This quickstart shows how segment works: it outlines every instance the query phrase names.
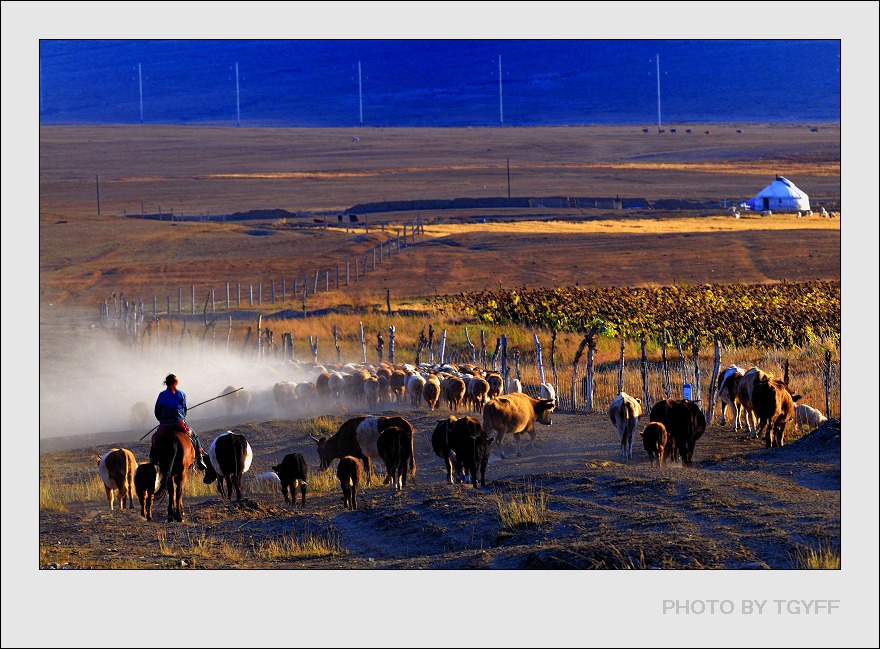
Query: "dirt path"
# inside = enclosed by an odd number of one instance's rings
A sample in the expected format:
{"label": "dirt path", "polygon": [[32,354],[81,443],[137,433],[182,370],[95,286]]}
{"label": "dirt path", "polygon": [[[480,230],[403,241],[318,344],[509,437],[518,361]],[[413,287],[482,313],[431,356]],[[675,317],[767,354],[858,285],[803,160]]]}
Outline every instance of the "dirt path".
{"label": "dirt path", "polygon": [[[409,419],[416,429],[417,480],[397,496],[378,484],[361,490],[359,511],[344,511],[339,490],[308,493],[306,508],[285,506],[278,492],[253,479],[290,452],[303,452],[313,473],[317,462],[314,445],[303,431],[303,422],[279,420],[243,424],[234,429],[247,437],[256,453],[242,502],[224,502],[215,494],[186,496],[185,505],[189,518],[183,525],[164,523],[164,503],[156,506],[156,520],[150,524],[139,517],[137,509],[109,512],[105,501],[74,502],[69,512],[40,512],[41,568],[53,562],[53,546],[72,568],[142,567],[387,569],[538,568],[708,568],[712,569],[795,568],[797,551],[840,546],[840,431],[836,421],[780,449],[767,450],[714,424],[697,444],[694,469],[650,467],[637,438],[633,461],[622,463],[614,430],[604,413],[585,415],[555,414],[552,427],[540,427],[537,446],[517,458],[512,440],[504,442],[507,460],[494,456],[488,467],[486,488],[446,484],[443,463],[430,451],[429,434],[448,413],[406,409],[395,412]],[[317,558],[266,558],[248,550],[282,538],[335,538],[339,551]],[[499,503],[530,496],[546,499],[546,520],[541,524],[508,529],[498,520]],[[59,467],[70,474],[90,475],[94,467],[89,457],[110,447],[104,445],[41,453],[41,467]],[[132,448],[141,462],[146,454],[135,443],[115,440]],[[203,443],[226,429],[201,432]]]}

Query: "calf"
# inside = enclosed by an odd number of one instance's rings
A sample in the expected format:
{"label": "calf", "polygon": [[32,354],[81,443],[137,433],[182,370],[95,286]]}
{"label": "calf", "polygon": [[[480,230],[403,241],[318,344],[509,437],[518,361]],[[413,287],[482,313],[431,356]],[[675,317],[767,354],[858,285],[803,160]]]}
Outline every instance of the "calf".
{"label": "calf", "polygon": [[118,493],[120,509],[125,509],[127,500],[129,508],[133,508],[134,476],[137,465],[134,454],[130,450],[122,448],[113,448],[98,459],[98,472],[104,485],[110,510],[114,510],[114,497]]}
{"label": "calf", "polygon": [[360,459],[350,456],[345,456],[339,460],[336,475],[340,482],[343,495],[343,504],[346,509],[353,510],[358,508],[357,501],[357,492],[359,484],[362,478],[363,468]]}
{"label": "calf", "polygon": [[158,465],[147,462],[138,465],[134,477],[134,482],[135,490],[141,506],[140,515],[148,521],[152,521],[152,507],[155,495],[161,486],[162,476]]}
{"label": "calf", "polygon": [[668,435],[666,428],[661,422],[651,422],[639,433],[642,436],[644,449],[648,453],[652,468],[656,457],[659,468],[663,467],[669,456],[666,452],[667,446],[672,439]]}
{"label": "calf", "polygon": [[[280,464],[271,467],[273,472],[278,476],[283,496],[286,504],[292,501],[294,507],[296,502],[296,490],[298,486],[301,493],[301,505],[305,507],[307,485],[308,467],[303,455],[299,453],[290,453],[285,456]],[[288,496],[288,489],[290,493],[290,499]]]}
{"label": "calf", "polygon": [[412,461],[413,449],[413,431],[396,426],[392,426],[381,432],[377,441],[377,450],[386,467],[386,471],[392,491],[402,491],[406,484],[407,475]]}

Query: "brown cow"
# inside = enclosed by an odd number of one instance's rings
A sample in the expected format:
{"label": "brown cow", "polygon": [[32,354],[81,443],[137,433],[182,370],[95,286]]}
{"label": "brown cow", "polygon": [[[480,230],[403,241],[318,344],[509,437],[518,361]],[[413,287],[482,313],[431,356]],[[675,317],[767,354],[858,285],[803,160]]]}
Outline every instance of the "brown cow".
{"label": "brown cow", "polygon": [[524,393],[515,393],[493,398],[483,409],[483,427],[487,436],[494,431],[496,434],[495,441],[501,457],[505,458],[501,444],[505,435],[509,433],[514,435],[517,451],[517,456],[521,456],[520,437],[522,433],[530,433],[530,448],[534,447],[536,436],[534,425],[536,421],[547,426],[552,424],[551,414],[555,406],[555,402],[548,399],[535,399]]}
{"label": "brown cow", "polygon": [[120,509],[125,509],[127,500],[129,508],[133,508],[133,497],[135,492],[134,483],[134,477],[137,466],[134,454],[130,450],[123,448],[113,448],[98,459],[98,472],[104,485],[110,510],[114,510],[114,497],[118,493]]}
{"label": "brown cow", "polygon": [[452,412],[456,412],[463,401],[466,391],[466,387],[465,383],[462,379],[455,376],[447,376],[441,383],[442,398]]}
{"label": "brown cow", "polygon": [[669,436],[665,427],[661,422],[650,422],[639,434],[642,436],[644,449],[648,454],[652,468],[656,457],[659,468],[662,468],[671,455],[671,453],[667,453],[667,447],[671,441],[674,446],[674,440]]}
{"label": "brown cow", "polygon": [[752,393],[752,405],[758,421],[757,431],[759,435],[764,431],[766,448],[779,447],[783,446],[785,431],[788,421],[794,419],[795,413],[795,402],[800,399],[801,395],[792,395],[784,382],[765,374],[755,382]]}
{"label": "brown cow", "polygon": [[467,384],[467,392],[468,400],[473,410],[481,414],[485,405],[489,399],[488,395],[490,388],[488,381],[479,377],[470,378]]}
{"label": "brown cow", "polygon": [[445,461],[448,484],[454,484],[456,479],[460,482],[466,482],[468,474],[474,488],[478,488],[478,472],[481,486],[485,486],[485,474],[490,454],[490,445],[493,440],[487,437],[479,420],[469,416],[460,419],[451,414],[447,419],[438,423],[431,437],[432,447],[436,455]]}
{"label": "brown cow", "polygon": [[336,475],[339,480],[343,495],[343,504],[346,509],[353,510],[358,508],[357,501],[357,491],[362,478],[363,470],[360,459],[352,456],[345,456],[339,460]]}

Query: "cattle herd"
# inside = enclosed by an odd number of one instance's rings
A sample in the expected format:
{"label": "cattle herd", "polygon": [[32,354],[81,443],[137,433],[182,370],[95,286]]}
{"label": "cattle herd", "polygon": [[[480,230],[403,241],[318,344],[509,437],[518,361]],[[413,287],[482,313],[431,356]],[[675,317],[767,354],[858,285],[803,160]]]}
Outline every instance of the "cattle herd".
{"label": "cattle herd", "polygon": [[[549,426],[556,402],[552,384],[538,386],[535,398],[523,392],[518,379],[504,383],[500,374],[470,365],[394,365],[382,362],[379,367],[346,365],[330,369],[315,367],[316,381],[278,381],[271,392],[279,413],[289,415],[318,404],[374,409],[382,402],[435,411],[445,407],[450,413],[438,422],[430,438],[432,450],[443,462],[448,484],[469,483],[476,489],[486,485],[486,470],[493,448],[502,459],[506,457],[501,444],[506,435],[513,435],[517,456],[522,456],[521,434],[529,434],[531,450],[536,440],[535,422]],[[349,418],[329,437],[310,436],[316,446],[319,471],[331,470],[334,460],[345,509],[357,509],[357,491],[365,475],[371,476],[373,462],[381,461],[385,468],[385,482],[394,493],[406,489],[407,480],[416,480],[415,428],[405,417],[361,415]],[[730,411],[732,432],[746,427],[751,438],[763,437],[767,448],[782,446],[787,422],[816,429],[825,419],[817,409],[795,403],[801,396],[791,394],[786,383],[755,367],[747,371],[732,365],[718,376],[716,397],[721,403],[721,425]],[[664,399],[651,406],[648,424],[639,433],[651,464],[661,468],[673,461],[691,467],[696,444],[707,428],[705,414],[696,402],[686,399]],[[121,507],[131,506],[136,492],[144,519],[152,520],[153,496],[163,493],[162,473],[149,461],[138,465],[128,449],[112,449],[97,461],[111,511],[117,492]],[[229,430],[212,441],[203,483],[215,482],[222,499],[242,498],[242,477],[250,468],[254,452],[244,436]],[[643,410],[641,401],[621,391],[611,404],[607,414],[619,437],[621,461],[633,459],[633,442]],[[305,508],[309,466],[301,453],[290,453],[270,472],[256,477],[274,480],[287,503],[296,504],[296,489],[300,491],[300,505]],[[240,401],[229,411],[243,407]]]}

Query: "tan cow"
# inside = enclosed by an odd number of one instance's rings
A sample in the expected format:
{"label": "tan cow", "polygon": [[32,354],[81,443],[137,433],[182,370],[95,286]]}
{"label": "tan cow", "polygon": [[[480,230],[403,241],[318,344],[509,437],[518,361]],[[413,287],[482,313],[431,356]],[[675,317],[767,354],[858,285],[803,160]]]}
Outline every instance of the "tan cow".
{"label": "tan cow", "polygon": [[435,410],[440,399],[441,393],[441,387],[439,378],[435,375],[432,374],[427,377],[426,382],[422,390],[422,398],[429,407],[431,411]]}
{"label": "tan cow", "polygon": [[110,510],[114,510],[114,497],[118,493],[120,509],[125,509],[127,500],[129,508],[134,508],[133,499],[135,492],[134,479],[137,463],[134,455],[130,450],[122,448],[113,448],[98,459],[98,472],[105,487]]}
{"label": "tan cow", "polygon": [[756,382],[767,375],[761,370],[754,366],[747,370],[739,382],[737,390],[737,397],[743,412],[749,432],[749,438],[757,438],[758,434],[757,420],[752,403],[752,394]]}
{"label": "tan cow", "polygon": [[467,387],[467,392],[468,400],[471,405],[473,410],[480,413],[483,411],[485,404],[488,400],[488,394],[490,387],[488,382],[484,378],[475,377],[468,380]]}
{"label": "tan cow", "polygon": [[547,426],[552,424],[551,414],[555,406],[554,401],[547,399],[535,399],[524,393],[515,393],[496,397],[487,403],[483,411],[483,427],[487,437],[495,432],[495,441],[501,457],[506,458],[501,443],[505,435],[509,433],[514,435],[517,451],[517,456],[521,456],[520,437],[522,433],[530,433],[530,448],[534,447],[536,436],[534,425],[536,421]]}

